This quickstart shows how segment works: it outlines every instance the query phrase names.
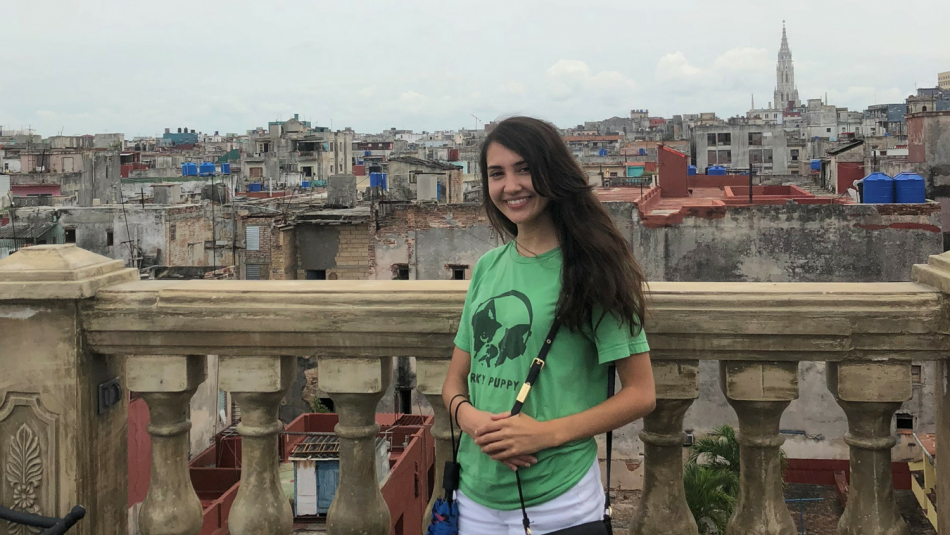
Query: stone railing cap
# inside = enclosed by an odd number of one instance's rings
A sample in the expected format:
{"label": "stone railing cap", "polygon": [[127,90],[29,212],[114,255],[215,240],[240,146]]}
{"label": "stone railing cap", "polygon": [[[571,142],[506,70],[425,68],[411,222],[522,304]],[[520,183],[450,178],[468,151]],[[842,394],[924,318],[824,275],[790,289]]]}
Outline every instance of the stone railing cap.
{"label": "stone railing cap", "polygon": [[115,260],[81,249],[72,244],[42,245],[25,248],[0,261],[0,300],[25,299],[72,299],[93,297],[100,288],[114,284],[138,280],[138,274],[135,269],[125,268],[123,260]]}

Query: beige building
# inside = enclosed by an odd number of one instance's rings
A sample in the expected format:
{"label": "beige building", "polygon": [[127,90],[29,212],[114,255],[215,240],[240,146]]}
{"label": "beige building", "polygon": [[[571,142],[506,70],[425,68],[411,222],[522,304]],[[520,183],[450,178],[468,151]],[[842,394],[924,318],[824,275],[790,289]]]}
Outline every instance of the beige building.
{"label": "beige building", "polygon": [[945,90],[950,90],[950,71],[938,73],[938,87]]}

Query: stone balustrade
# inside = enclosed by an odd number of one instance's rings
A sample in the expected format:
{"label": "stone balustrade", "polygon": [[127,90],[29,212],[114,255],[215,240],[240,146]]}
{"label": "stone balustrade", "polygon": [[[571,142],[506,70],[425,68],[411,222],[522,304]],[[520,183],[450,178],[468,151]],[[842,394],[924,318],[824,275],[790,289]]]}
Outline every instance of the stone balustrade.
{"label": "stone balustrade", "polygon": [[[9,437],[23,426],[37,434],[58,429],[59,442],[42,441],[41,454],[61,459],[47,468],[33,504],[46,515],[62,515],[73,502],[93,504],[82,531],[116,533],[124,520],[125,495],[106,497],[94,477],[119,482],[126,472],[121,450],[113,448],[113,465],[100,453],[95,464],[82,459],[63,470],[63,459],[88,452],[121,435],[121,405],[91,418],[91,395],[81,388],[121,374],[124,388],[141,393],[150,407],[153,467],[148,496],[139,516],[144,534],[195,535],[201,527],[201,508],[188,477],[188,401],[204,378],[206,355],[219,355],[219,387],[232,393],[243,413],[238,431],[244,438],[241,487],[230,516],[230,530],[237,535],[290,533],[292,516],[288,501],[280,493],[277,459],[278,407],[293,377],[295,357],[317,357],[320,386],[336,403],[342,447],[339,488],[328,517],[329,534],[389,534],[390,516],[376,483],[373,442],[378,429],[372,416],[392,377],[392,357],[416,357],[419,392],[427,397],[436,412],[437,470],[449,454],[450,430],[440,394],[466,289],[464,281],[142,281],[119,264],[68,245],[32,247],[0,262],[0,336],[4,341],[2,367],[55,352],[68,371],[51,378],[72,384],[66,394],[49,386],[49,377],[0,376],[0,452],[10,451]],[[799,362],[828,362],[828,388],[848,417],[852,488],[837,531],[842,535],[909,533],[897,511],[891,477],[892,415],[911,394],[910,361],[937,361],[938,447],[950,443],[950,402],[946,390],[950,324],[944,292],[950,292],[950,263],[941,256],[914,270],[918,283],[651,283],[649,333],[657,387],[657,409],[644,420],[645,469],[642,505],[630,533],[641,535],[697,533],[682,486],[683,417],[699,394],[698,362],[719,361],[721,389],[738,416],[742,477],[739,497],[728,534],[794,534],[782,491],[779,421],[788,404],[799,396]],[[938,480],[938,517],[950,519],[950,483]],[[5,506],[10,494],[0,486],[0,500]],[[94,431],[76,431],[85,421]]]}

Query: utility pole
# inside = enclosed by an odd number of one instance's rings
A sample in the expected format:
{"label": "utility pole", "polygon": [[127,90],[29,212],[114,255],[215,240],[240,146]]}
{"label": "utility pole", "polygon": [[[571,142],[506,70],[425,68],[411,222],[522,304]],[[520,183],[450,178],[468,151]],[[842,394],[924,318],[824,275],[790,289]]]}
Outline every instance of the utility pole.
{"label": "utility pole", "polygon": [[753,203],[753,178],[755,174],[755,169],[754,164],[750,162],[749,173],[749,204],[752,205]]}

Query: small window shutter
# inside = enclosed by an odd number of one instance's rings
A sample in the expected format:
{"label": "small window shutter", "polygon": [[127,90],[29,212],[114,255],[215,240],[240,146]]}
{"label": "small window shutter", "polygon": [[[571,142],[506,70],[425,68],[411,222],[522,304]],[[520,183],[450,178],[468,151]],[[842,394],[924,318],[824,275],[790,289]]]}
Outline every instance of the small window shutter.
{"label": "small window shutter", "polygon": [[261,276],[261,265],[246,265],[246,280],[260,280]]}
{"label": "small window shutter", "polygon": [[260,226],[247,226],[246,229],[246,250],[251,251],[256,251],[260,250]]}

